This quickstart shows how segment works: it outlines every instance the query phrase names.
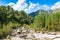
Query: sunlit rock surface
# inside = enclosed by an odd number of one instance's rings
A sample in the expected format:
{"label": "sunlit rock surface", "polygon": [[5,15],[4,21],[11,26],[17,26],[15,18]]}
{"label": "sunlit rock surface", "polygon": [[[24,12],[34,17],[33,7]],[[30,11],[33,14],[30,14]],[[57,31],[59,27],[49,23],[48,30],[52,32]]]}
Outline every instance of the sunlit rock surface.
{"label": "sunlit rock surface", "polygon": [[[11,39],[12,40],[60,40],[60,33],[53,32],[43,33],[38,31],[36,32],[33,30],[29,30],[29,33],[27,33],[27,30],[23,28],[22,27],[22,31],[21,30],[21,28],[19,32],[22,32],[20,34],[19,35],[17,31],[14,31],[13,33],[17,32],[16,33],[16,35],[10,37]],[[18,30],[19,30],[19,29],[18,28]]]}

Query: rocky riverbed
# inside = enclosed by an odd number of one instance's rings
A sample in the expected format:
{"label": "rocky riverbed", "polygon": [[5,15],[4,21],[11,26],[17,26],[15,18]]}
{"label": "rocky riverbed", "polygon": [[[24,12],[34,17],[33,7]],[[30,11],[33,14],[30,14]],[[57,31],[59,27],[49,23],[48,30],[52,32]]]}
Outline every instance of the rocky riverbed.
{"label": "rocky riverbed", "polygon": [[49,32],[47,33],[48,32],[43,33],[38,31],[36,33],[35,31],[31,29],[32,30],[27,30],[23,28],[20,29],[20,28],[16,29],[12,29],[14,30],[11,32],[10,40],[60,40],[60,33],[56,32]]}
{"label": "rocky riverbed", "polygon": [[[36,33],[30,34],[31,33],[27,34],[27,36],[22,34],[20,35],[13,36],[12,35],[11,40],[60,40],[60,35],[54,35],[46,34]],[[24,38],[24,36],[25,36],[25,37]]]}

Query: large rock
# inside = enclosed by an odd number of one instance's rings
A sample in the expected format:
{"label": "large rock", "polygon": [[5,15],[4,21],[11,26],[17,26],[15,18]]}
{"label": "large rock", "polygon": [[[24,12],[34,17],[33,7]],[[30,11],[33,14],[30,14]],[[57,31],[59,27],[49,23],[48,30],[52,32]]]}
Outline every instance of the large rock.
{"label": "large rock", "polygon": [[56,35],[58,33],[54,32],[48,32],[48,34],[52,35]]}
{"label": "large rock", "polygon": [[32,34],[36,32],[34,30],[30,30],[29,33],[33,33]]}
{"label": "large rock", "polygon": [[28,35],[27,33],[27,38],[35,38],[35,36],[33,34],[29,33]]}
{"label": "large rock", "polygon": [[18,37],[11,37],[11,40],[26,40]]}
{"label": "large rock", "polygon": [[17,34],[21,34],[21,32],[22,32],[20,28],[17,29]]}
{"label": "large rock", "polygon": [[55,40],[60,40],[60,38],[54,38],[56,39],[52,39]]}

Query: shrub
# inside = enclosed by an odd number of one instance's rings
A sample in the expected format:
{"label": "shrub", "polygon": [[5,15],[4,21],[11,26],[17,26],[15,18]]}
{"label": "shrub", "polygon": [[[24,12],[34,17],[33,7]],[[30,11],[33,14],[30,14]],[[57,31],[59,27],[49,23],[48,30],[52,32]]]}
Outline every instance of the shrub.
{"label": "shrub", "polygon": [[0,31],[0,40],[3,36],[3,33],[1,28]]}

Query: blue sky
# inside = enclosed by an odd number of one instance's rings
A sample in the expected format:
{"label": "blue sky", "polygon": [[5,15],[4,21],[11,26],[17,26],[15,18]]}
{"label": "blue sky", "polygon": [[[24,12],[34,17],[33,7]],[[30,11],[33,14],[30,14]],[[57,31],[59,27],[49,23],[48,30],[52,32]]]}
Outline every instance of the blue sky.
{"label": "blue sky", "polygon": [[[60,1],[60,0],[26,0],[27,3],[29,3],[29,1],[33,2],[34,3],[38,3],[42,5],[43,4],[52,5],[58,1]],[[5,3],[6,4],[10,2],[14,2],[15,3],[19,0],[0,0],[0,3],[4,4]]]}
{"label": "blue sky", "polygon": [[58,8],[60,8],[60,0],[0,0],[0,7],[2,5],[6,5],[4,6],[8,5],[11,6],[12,4],[12,8],[15,10],[21,11],[22,10],[26,11],[28,13],[36,11],[39,9],[48,10],[53,9],[51,10]]}

